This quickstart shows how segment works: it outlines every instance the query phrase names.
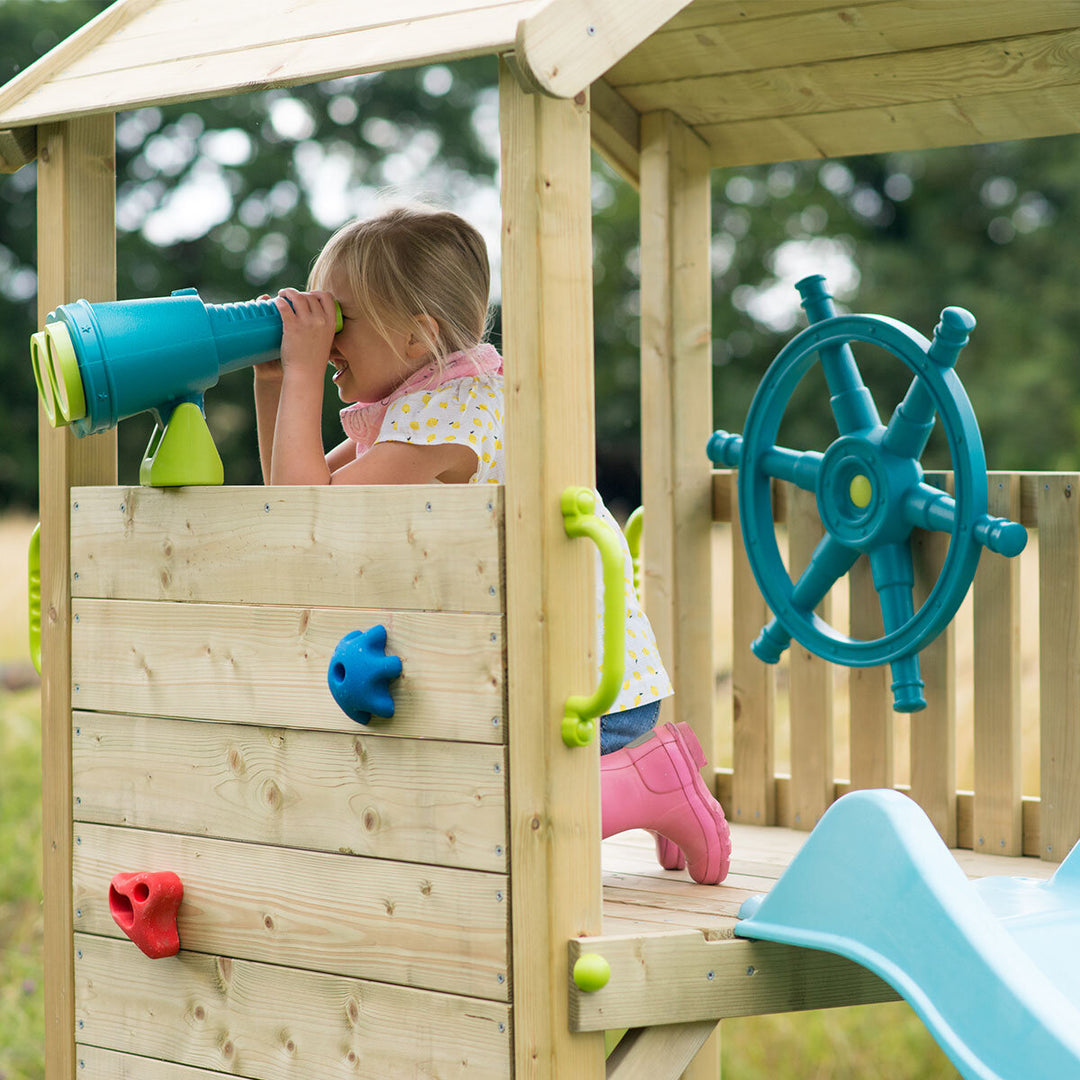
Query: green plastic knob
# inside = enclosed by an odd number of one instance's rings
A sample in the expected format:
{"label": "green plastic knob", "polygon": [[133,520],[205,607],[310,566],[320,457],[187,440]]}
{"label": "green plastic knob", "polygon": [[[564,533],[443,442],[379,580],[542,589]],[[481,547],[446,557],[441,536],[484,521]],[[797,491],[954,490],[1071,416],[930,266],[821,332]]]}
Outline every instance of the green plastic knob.
{"label": "green plastic knob", "polygon": [[573,979],[577,987],[584,992],[590,993],[598,991],[607,985],[611,976],[611,970],[608,962],[601,954],[591,953],[583,953],[575,962],[573,968]]}

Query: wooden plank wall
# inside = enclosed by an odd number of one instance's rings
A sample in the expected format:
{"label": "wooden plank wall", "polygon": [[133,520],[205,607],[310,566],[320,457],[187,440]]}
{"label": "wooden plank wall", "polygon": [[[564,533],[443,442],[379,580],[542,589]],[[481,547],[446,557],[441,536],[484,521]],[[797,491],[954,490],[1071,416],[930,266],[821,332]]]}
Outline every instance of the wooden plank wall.
{"label": "wooden plank wall", "polygon": [[[973,584],[974,638],[974,791],[957,791],[955,641],[951,627],[920,655],[929,708],[912,719],[910,743],[912,781],[909,789],[949,844],[988,853],[1036,855],[1060,862],[1080,835],[1080,547],[1080,474],[990,474],[990,511],[1023,522],[1032,538],[1019,560],[984,553]],[[754,658],[747,647],[763,621],[760,598],[736,531],[730,570],[733,588],[733,771],[717,773],[721,801],[735,809],[735,820],[754,820],[739,808],[774,806],[776,824],[808,829],[835,798],[854,787],[896,786],[888,668],[853,669],[849,681],[851,759],[831,767],[832,723],[829,693],[813,675],[812,661],[792,646],[790,707],[792,735],[792,776],[777,777],[773,749],[775,671]],[[1038,559],[1039,695],[1020,694],[1020,559]],[[776,521],[787,530],[793,561],[805,560],[820,526],[801,493],[777,484]],[[852,633],[863,639],[880,635],[880,611],[863,559],[848,580]],[[924,593],[933,584],[947,545],[941,535],[916,534],[915,563]],[[1037,726],[1040,733],[1040,796],[1021,792],[1022,730]],[[734,473],[714,472],[714,521],[735,524]],[[950,474],[936,474],[934,483],[949,485]]]}
{"label": "wooden plank wall", "polygon": [[[75,1008],[79,1076],[189,1078],[211,1069],[267,1080],[301,1075],[376,1078],[432,1070],[436,1075],[506,1077],[510,1070],[506,708],[501,489],[434,487],[403,490],[77,488],[72,495],[72,634]],[[325,677],[331,654],[345,632],[385,624],[389,651],[403,659],[393,719],[358,726],[334,704]],[[152,962],[124,937],[108,913],[108,883],[118,871],[173,870],[184,882],[179,956]]]}

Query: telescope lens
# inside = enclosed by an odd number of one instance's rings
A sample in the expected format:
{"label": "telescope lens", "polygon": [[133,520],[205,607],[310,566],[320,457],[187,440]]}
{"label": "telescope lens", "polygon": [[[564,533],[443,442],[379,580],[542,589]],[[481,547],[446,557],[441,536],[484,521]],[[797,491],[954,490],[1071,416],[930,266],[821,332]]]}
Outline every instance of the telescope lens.
{"label": "telescope lens", "polygon": [[48,368],[59,411],[66,423],[86,417],[87,409],[84,390],[76,353],[66,326],[61,322],[47,323],[45,333],[48,349]]}
{"label": "telescope lens", "polygon": [[48,350],[45,332],[41,331],[32,335],[30,339],[30,350],[31,362],[40,400],[49,423],[54,428],[64,425],[65,421],[58,416],[54,389],[48,367]]}

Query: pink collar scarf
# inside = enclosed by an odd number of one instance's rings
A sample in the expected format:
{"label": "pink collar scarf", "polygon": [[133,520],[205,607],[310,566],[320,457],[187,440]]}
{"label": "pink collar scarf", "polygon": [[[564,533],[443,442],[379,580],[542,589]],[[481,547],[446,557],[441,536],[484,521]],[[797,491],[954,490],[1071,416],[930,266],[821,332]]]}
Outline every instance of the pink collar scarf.
{"label": "pink collar scarf", "polygon": [[497,350],[491,344],[481,344],[472,348],[451,354],[441,362],[432,362],[415,372],[390,394],[379,401],[354,403],[341,411],[340,415],[345,434],[356,443],[358,456],[371,448],[377,439],[389,406],[404,396],[438,388],[455,379],[503,374],[503,361]]}

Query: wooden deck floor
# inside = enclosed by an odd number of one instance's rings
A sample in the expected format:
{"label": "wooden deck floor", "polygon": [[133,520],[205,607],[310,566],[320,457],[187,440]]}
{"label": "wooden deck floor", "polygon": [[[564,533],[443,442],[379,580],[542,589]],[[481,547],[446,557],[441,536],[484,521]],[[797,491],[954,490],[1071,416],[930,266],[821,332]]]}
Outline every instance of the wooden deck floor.
{"label": "wooden deck floor", "polygon": [[[699,886],[684,872],[664,871],[657,865],[652,837],[642,830],[631,831],[603,841],[604,934],[634,934],[660,930],[697,929],[713,940],[731,937],[740,905],[748,896],[768,891],[797,853],[809,834],[785,828],[731,825],[733,853],[730,872],[721,886]],[[1058,865],[1029,857],[1017,858],[978,854],[960,849],[952,853],[969,878],[998,875],[1050,878]]]}
{"label": "wooden deck floor", "polygon": [[[732,826],[733,856],[730,874],[720,887],[694,884],[685,872],[664,871],[657,866],[652,838],[645,832],[626,833],[603,842],[604,919],[602,935],[570,941],[570,964],[583,953],[600,953],[611,967],[609,985],[597,992],[578,992],[571,982],[570,1019],[572,1029],[581,1031],[680,1023],[727,1017],[897,1000],[896,991],[868,970],[838,955],[771,942],[746,940],[732,936],[739,907],[748,896],[771,889],[809,834],[776,827]],[[1049,878],[1057,866],[1037,859],[979,855],[960,849],[952,853],[970,878],[997,875]]]}

